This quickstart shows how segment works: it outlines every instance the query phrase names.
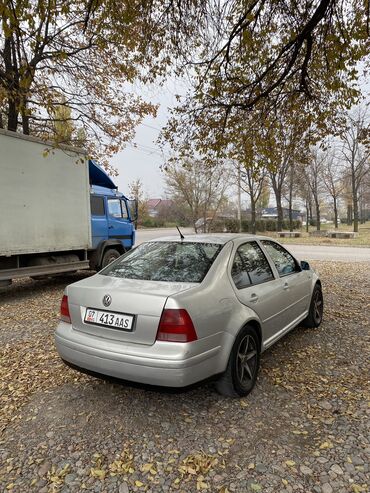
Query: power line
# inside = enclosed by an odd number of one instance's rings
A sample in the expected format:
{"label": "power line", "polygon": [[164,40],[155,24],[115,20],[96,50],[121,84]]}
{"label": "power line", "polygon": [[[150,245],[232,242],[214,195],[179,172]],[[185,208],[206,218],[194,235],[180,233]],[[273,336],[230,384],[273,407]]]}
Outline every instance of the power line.
{"label": "power line", "polygon": [[141,124],[142,126],[152,129],[156,130],[160,132],[162,129],[148,124],[142,123]]}

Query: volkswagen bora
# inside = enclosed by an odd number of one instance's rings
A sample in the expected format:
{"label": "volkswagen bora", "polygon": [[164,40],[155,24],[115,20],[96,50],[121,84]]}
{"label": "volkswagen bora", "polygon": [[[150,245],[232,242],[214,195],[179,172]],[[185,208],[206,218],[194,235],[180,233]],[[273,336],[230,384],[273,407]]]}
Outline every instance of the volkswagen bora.
{"label": "volkswagen bora", "polygon": [[61,319],[55,334],[56,347],[63,361],[79,370],[147,384],[175,387],[182,387],[213,377],[220,393],[231,396],[245,396],[251,391],[256,381],[261,353],[299,324],[317,328],[322,321],[323,301],[320,279],[307,262],[299,262],[280,244],[266,237],[226,234],[210,235],[191,235],[186,238],[168,237],[144,243],[123,255],[97,274],[68,286],[61,303]]}

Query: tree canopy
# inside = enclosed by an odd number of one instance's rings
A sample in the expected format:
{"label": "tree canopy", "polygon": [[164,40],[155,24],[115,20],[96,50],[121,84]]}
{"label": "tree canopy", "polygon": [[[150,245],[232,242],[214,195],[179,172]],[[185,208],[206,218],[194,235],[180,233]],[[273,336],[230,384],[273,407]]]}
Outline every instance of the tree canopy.
{"label": "tree canopy", "polygon": [[58,115],[61,124],[72,125],[77,131],[83,128],[87,147],[96,155],[98,149],[112,153],[119,150],[123,143],[133,136],[134,128],[146,114],[155,114],[155,105],[143,101],[129,92],[129,84],[147,75],[141,67],[144,60],[144,26],[141,22],[143,14],[140,1],[46,0],[0,0],[0,126],[15,131],[20,130],[27,134],[53,137]]}
{"label": "tree canopy", "polygon": [[[292,105],[310,115],[311,125],[325,132],[339,109],[348,108],[355,103],[359,95],[357,83],[359,66],[369,64],[369,2],[365,0],[304,0],[300,2],[293,0],[282,1],[266,0],[227,0],[223,2],[206,0],[200,4],[191,1],[189,9],[194,15],[198,8],[198,19],[191,32],[189,25],[192,15],[188,15],[173,6],[173,25],[178,24],[178,35],[175,43],[178,49],[178,58],[182,63],[180,70],[187,70],[191,85],[188,95],[181,100],[164,135],[175,145],[179,142],[183,148],[203,152],[212,147],[223,149],[228,142],[232,142],[232,131],[252,112],[254,121],[263,126],[266,119],[275,115],[278,120]],[[189,41],[184,49],[186,35]],[[226,140],[221,138],[228,132]]]}
{"label": "tree canopy", "polygon": [[369,0],[228,0],[122,0],[0,0],[0,126],[37,135],[52,134],[55,127],[55,106],[65,106],[64,120],[72,121],[77,132],[82,127],[87,144],[94,152],[102,143],[109,152],[117,152],[132,135],[135,127],[145,115],[155,114],[155,106],[128,92],[132,84],[153,82],[169,73],[189,76],[190,89],[188,96],[181,100],[169,132],[198,145],[200,151],[213,146],[220,148],[226,142],[219,136],[244,114],[253,111],[261,121],[272,112],[279,113],[288,100],[299,106],[305,106],[316,119],[315,125],[321,126],[337,105],[349,107],[359,95],[356,86],[358,64],[365,59],[369,51]]}

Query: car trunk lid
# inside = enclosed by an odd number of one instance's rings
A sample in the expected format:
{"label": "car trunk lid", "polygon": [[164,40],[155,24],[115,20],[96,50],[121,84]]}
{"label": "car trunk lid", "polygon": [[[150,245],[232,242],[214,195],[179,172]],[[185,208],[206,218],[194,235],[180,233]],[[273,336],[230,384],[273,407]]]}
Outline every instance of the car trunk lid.
{"label": "car trunk lid", "polygon": [[[72,323],[75,329],[98,337],[130,343],[151,345],[155,342],[159,321],[167,299],[171,295],[197,286],[193,283],[179,283],[123,279],[100,275],[96,275],[68,287],[68,300]],[[125,330],[120,327],[108,327],[95,323],[89,323],[85,322],[86,311],[88,308],[111,314],[124,314],[133,318],[132,330]],[[111,298],[108,306],[104,306],[103,299],[107,295]]]}

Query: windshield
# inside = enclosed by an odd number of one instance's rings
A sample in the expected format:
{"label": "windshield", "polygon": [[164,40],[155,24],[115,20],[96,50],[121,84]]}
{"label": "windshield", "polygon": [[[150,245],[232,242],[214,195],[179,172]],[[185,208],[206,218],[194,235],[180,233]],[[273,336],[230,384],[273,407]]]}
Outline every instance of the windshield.
{"label": "windshield", "polygon": [[130,279],[176,282],[189,282],[198,283],[202,281],[207,273],[223,245],[210,243],[170,242],[147,242],[130,251],[101,271],[100,274],[115,277]]}

